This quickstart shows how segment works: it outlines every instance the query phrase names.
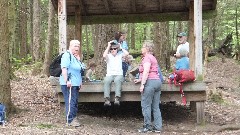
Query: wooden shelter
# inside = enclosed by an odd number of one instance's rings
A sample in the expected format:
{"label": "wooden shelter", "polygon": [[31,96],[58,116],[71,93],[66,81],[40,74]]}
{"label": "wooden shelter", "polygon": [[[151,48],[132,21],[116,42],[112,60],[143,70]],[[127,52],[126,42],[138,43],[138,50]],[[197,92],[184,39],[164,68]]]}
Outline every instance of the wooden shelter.
{"label": "wooden shelter", "polygon": [[[197,80],[202,80],[202,72],[203,68],[202,59],[202,18],[210,18],[216,14],[216,8],[217,0],[52,0],[54,7],[58,12],[59,28],[59,51],[60,53],[66,50],[67,46],[67,42],[66,29],[67,23],[75,24],[75,38],[81,40],[81,26],[84,24],[99,24],[122,23],[152,22],[173,21],[189,21],[190,25],[189,31],[190,53],[190,66],[195,72]],[[194,83],[188,86],[188,93],[191,93],[193,95],[189,95],[189,102],[193,101],[191,106],[196,106],[198,123],[202,122],[204,118],[204,102],[206,99],[205,83],[203,83],[197,88],[195,87]],[[121,100],[128,101],[139,101],[139,96],[135,96],[129,97],[130,93],[135,93],[139,94],[137,86],[127,85],[128,86],[122,86],[128,90],[122,95],[130,98],[124,98]],[[88,87],[87,84],[82,93],[85,96],[90,98],[85,99],[86,101],[80,98],[80,102],[104,102],[99,98],[91,98],[88,96],[93,96],[93,93],[99,93],[99,91],[92,91],[88,90],[93,86]],[[164,84],[162,91],[163,96],[168,101],[175,100],[179,100],[175,96],[174,92],[169,91],[170,87],[164,86],[168,84]],[[100,84],[93,87],[100,87]],[[95,100],[90,100],[91,99],[97,99]],[[198,86],[198,83],[195,84]]]}

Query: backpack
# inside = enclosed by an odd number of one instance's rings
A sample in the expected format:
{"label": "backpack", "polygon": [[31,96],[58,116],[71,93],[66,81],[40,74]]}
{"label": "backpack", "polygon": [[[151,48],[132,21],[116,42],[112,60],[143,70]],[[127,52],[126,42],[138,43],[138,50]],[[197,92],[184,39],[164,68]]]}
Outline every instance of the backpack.
{"label": "backpack", "polygon": [[186,105],[186,98],[184,94],[182,86],[183,86],[183,83],[188,82],[193,82],[195,80],[195,76],[194,71],[190,70],[179,70],[174,72],[172,73],[174,74],[170,75],[169,80],[169,85],[172,82],[174,82],[175,87],[176,86],[180,86],[180,92],[182,99],[182,104],[185,105]]}
{"label": "backpack", "polygon": [[1,102],[0,104],[0,125],[4,125],[5,123],[5,116],[6,118],[5,109],[5,104],[4,106]]}
{"label": "backpack", "polygon": [[[60,77],[60,76],[62,72],[61,65],[61,61],[62,55],[65,53],[61,53],[63,54],[58,55],[52,62],[50,65],[49,69],[50,75],[50,76],[59,77]],[[70,57],[70,62],[71,60],[71,54],[67,51],[69,53]]]}

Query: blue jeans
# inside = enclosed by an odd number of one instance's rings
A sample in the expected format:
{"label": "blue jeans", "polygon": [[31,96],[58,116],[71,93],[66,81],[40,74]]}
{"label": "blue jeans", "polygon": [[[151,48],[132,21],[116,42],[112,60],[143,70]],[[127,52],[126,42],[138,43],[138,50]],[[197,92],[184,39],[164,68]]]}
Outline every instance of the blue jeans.
{"label": "blue jeans", "polygon": [[123,80],[123,76],[121,75],[113,75],[111,76],[106,76],[104,79],[104,98],[108,98],[106,97],[110,98],[110,94],[111,84],[114,80],[115,86],[115,97],[121,97],[121,93]]}
{"label": "blue jeans", "polygon": [[144,119],[144,126],[148,126],[147,127],[151,125],[151,111],[153,111],[153,115],[154,119],[153,124],[155,125],[153,125],[156,129],[161,130],[162,128],[162,119],[161,112],[159,106],[160,102],[160,98],[161,90],[160,92],[161,85],[161,81],[159,80],[147,80],[147,81],[144,87],[144,90],[141,96],[141,102],[142,112]]}
{"label": "blue jeans", "polygon": [[[61,85],[61,89],[64,97],[65,107],[65,109],[66,117],[68,121],[66,122],[71,123],[73,119],[77,116],[78,108],[78,104],[79,90],[79,86],[72,86],[71,89],[71,94],[70,107],[70,111],[69,108],[69,99],[70,89],[66,87],[68,86],[66,85]],[[69,115],[68,117],[68,113],[69,111]]]}
{"label": "blue jeans", "polygon": [[124,79],[125,79],[126,73],[128,69],[128,64],[126,62],[122,62],[122,66],[123,74]]}

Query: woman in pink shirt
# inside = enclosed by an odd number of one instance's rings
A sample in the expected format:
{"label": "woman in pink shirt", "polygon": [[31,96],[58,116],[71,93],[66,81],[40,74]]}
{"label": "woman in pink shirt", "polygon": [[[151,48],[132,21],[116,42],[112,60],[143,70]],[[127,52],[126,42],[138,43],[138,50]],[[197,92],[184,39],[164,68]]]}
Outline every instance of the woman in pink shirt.
{"label": "woman in pink shirt", "polygon": [[[158,68],[158,63],[156,59],[153,55],[153,50],[154,44],[151,42],[144,42],[141,50],[143,55],[143,57],[141,63],[139,67],[140,76],[139,79],[135,79],[134,81],[135,83],[139,83],[141,82],[140,90],[141,94],[141,101],[142,113],[144,118],[144,122],[143,127],[137,131],[143,133],[148,132],[161,132],[162,128],[162,119],[161,112],[159,107],[160,101],[160,95],[161,93],[160,88],[162,83],[161,82],[159,77]],[[153,124],[152,126],[151,119],[151,113],[153,110],[153,115],[154,119]]]}

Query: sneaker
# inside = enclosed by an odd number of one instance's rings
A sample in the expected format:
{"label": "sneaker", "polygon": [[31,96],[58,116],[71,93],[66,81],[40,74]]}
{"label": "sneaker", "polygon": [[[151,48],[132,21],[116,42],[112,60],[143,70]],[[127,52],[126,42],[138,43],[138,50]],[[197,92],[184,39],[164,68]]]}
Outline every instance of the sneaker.
{"label": "sneaker", "polygon": [[144,126],[143,127],[143,128],[138,129],[139,134],[140,133],[143,133],[152,132],[151,128]]}
{"label": "sneaker", "polygon": [[68,125],[75,127],[79,127],[80,125],[80,124],[77,118],[72,119],[74,120]]}
{"label": "sneaker", "polygon": [[119,97],[115,97],[114,105],[115,105],[119,106],[120,104]]}
{"label": "sneaker", "polygon": [[106,98],[104,104],[104,106],[111,106],[110,99],[108,98]]}
{"label": "sneaker", "polygon": [[160,129],[156,129],[155,127],[151,130],[156,133],[161,133],[161,130]]}

